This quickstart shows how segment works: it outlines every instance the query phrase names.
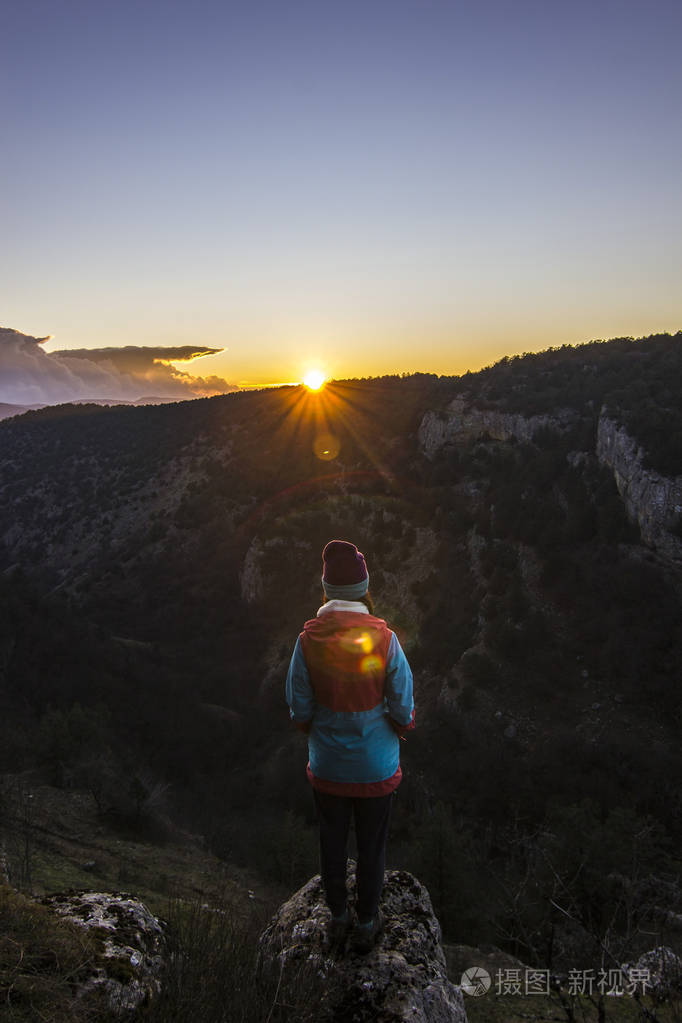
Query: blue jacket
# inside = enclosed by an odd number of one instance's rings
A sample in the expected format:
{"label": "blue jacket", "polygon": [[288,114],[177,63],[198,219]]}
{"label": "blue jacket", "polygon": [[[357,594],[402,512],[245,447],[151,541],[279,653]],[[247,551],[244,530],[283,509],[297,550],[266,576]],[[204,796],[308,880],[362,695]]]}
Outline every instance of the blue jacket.
{"label": "blue jacket", "polygon": [[411,670],[397,638],[384,621],[370,614],[361,601],[330,600],[320,608],[315,619],[306,622],[295,646],[286,681],[286,697],[292,720],[309,735],[308,777],[316,788],[333,794],[363,796],[383,795],[395,789],[401,780],[399,733],[414,726],[413,682]]}

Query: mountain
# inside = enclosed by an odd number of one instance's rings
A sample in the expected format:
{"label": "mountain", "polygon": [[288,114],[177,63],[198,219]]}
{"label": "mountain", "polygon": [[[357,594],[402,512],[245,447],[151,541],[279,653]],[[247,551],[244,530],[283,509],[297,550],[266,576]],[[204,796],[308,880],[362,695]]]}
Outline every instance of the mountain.
{"label": "mountain", "polygon": [[[136,400],[130,400],[107,398],[97,398],[75,399],[67,404],[109,406],[126,405],[130,406],[167,404],[182,400],[174,397],[143,396]],[[30,411],[34,411],[48,407],[45,403],[40,403],[28,405],[17,405],[0,402],[0,420],[25,414]]]}
{"label": "mountain", "polygon": [[46,407],[43,403],[31,405],[17,405],[4,402],[0,402],[0,420],[15,416],[21,415],[28,411],[34,411],[37,409]]}
{"label": "mountain", "polygon": [[[0,424],[0,594],[8,610],[0,626],[0,771],[42,770],[57,784],[88,787],[106,811],[134,821],[162,788],[167,817],[202,833],[211,852],[270,873],[281,868],[284,837],[305,834],[311,817],[300,736],[290,731],[282,681],[297,632],[320,603],[321,548],[332,536],[352,539],[366,555],[377,612],[395,628],[414,668],[418,728],[406,746],[393,829],[393,861],[425,879],[447,934],[468,943],[506,936],[527,962],[542,959],[556,912],[558,876],[582,929],[599,930],[593,903],[607,875],[660,884],[677,869],[673,850],[679,840],[681,630],[682,334],[598,342],[505,360],[479,373],[449,378],[425,374],[332,382],[317,394],[291,386],[162,406],[46,408]],[[619,897],[611,881],[599,904],[604,921]]]}

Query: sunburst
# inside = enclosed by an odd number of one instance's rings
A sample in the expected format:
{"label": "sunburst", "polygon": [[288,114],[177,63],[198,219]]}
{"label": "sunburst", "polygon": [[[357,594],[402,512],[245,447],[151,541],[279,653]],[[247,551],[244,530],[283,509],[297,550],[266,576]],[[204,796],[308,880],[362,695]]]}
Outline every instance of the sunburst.
{"label": "sunburst", "polygon": [[303,382],[308,389],[314,391],[320,390],[323,386],[326,379],[324,373],[318,369],[309,369],[306,373],[303,379]]}

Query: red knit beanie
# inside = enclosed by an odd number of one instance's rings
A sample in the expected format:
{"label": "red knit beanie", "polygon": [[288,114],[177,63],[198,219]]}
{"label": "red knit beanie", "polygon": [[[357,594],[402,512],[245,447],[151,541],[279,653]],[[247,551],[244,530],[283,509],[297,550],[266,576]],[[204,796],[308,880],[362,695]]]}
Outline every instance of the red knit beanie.
{"label": "red knit beanie", "polygon": [[353,543],[341,540],[331,540],[325,547],[322,553],[323,565],[322,583],[328,598],[356,599],[365,595],[368,589],[369,579],[366,563],[363,555]]}

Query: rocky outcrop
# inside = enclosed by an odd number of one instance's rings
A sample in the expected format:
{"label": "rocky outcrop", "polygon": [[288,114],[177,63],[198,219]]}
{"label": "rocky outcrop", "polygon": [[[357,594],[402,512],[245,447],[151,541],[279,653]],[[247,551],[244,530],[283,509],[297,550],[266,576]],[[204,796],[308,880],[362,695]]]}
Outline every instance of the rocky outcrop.
{"label": "rocky outcrop", "polygon": [[682,542],[670,532],[682,518],[682,476],[667,478],[643,467],[644,452],[625,429],[602,412],[598,425],[597,442],[597,455],[601,463],[610,468],[630,518],[639,525],[643,541],[655,549],[668,560],[682,563]]}
{"label": "rocky outcrop", "polygon": [[275,562],[286,576],[286,570],[299,571],[301,559],[305,561],[312,548],[309,542],[300,540],[291,542],[282,537],[278,536],[263,540],[259,536],[255,536],[247,551],[239,574],[242,600],[249,605],[261,600],[266,593],[269,576],[268,564],[272,572],[272,566]]}
{"label": "rocky outcrop", "polygon": [[426,412],[419,427],[418,436],[421,449],[427,458],[432,458],[444,446],[484,436],[503,441],[514,439],[523,443],[530,443],[537,432],[544,428],[562,431],[575,417],[575,413],[563,409],[552,416],[538,415],[527,417],[517,413],[507,413],[496,410],[479,409],[468,405],[463,398],[454,398],[444,410]]}
{"label": "rocky outcrop", "polygon": [[634,963],[623,964],[621,968],[623,973],[633,985],[641,990],[644,984],[644,991],[648,994],[652,994],[657,1001],[665,1000],[682,991],[682,961],[672,949],[666,946],[659,946],[645,953]]}
{"label": "rocky outcrop", "polygon": [[[321,1004],[317,1018],[320,1023],[409,1023],[466,1023],[462,992],[448,980],[439,924],[433,912],[428,891],[407,871],[387,871],[381,906],[386,921],[385,928],[372,952],[363,956],[353,953],[350,943],[333,955],[327,947],[326,934],[330,916],[324,900],[319,874],[312,879],[283,904],[261,937],[259,947],[263,969],[294,970],[306,961],[315,965],[321,993]],[[352,865],[349,869],[348,886],[352,903],[355,897]]]}
{"label": "rocky outcrop", "polygon": [[241,570],[239,574],[242,599],[248,604],[254,603],[263,596],[264,588],[264,582],[261,568],[261,564],[264,554],[264,549],[258,538],[255,538],[247,550]]}
{"label": "rocky outcrop", "polygon": [[78,995],[83,995],[97,989],[101,991],[110,1010],[116,1014],[125,1014],[145,1004],[159,992],[161,971],[164,963],[165,937],[162,925],[139,900],[126,893],[101,893],[89,891],[50,895],[41,901],[62,917],[88,930],[89,936],[95,940],[98,950],[88,977],[79,983]]}

